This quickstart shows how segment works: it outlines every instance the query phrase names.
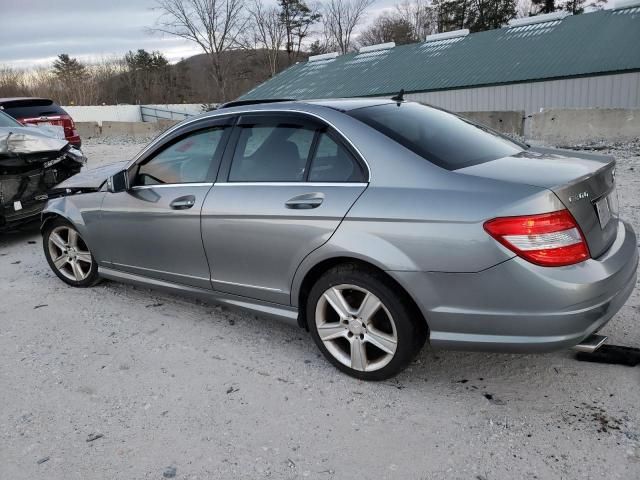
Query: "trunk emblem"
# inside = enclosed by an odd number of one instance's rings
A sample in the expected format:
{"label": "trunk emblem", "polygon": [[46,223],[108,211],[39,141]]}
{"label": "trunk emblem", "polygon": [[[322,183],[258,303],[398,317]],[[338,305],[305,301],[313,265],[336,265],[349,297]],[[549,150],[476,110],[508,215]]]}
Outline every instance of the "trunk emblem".
{"label": "trunk emblem", "polygon": [[585,199],[589,197],[589,194],[586,190],[585,192],[581,192],[575,195],[571,195],[568,199],[570,203],[572,203],[580,200]]}

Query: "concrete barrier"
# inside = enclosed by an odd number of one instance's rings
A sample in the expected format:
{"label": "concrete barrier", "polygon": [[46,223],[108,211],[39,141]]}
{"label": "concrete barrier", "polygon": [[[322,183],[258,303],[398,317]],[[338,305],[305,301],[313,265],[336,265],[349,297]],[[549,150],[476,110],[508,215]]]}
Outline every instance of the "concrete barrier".
{"label": "concrete barrier", "polygon": [[86,139],[98,137],[101,135],[101,129],[97,122],[75,122],[76,128],[81,139]]}
{"label": "concrete barrier", "polygon": [[524,136],[524,123],[525,111],[479,111],[477,112],[459,112],[460,115],[473,121],[487,126],[502,133],[511,135]]}
{"label": "concrete barrier", "polygon": [[625,142],[640,139],[640,109],[595,109],[570,109],[546,110],[532,115],[527,118],[525,129],[525,137],[533,140],[537,140],[556,145],[571,145],[598,141],[619,142]]}

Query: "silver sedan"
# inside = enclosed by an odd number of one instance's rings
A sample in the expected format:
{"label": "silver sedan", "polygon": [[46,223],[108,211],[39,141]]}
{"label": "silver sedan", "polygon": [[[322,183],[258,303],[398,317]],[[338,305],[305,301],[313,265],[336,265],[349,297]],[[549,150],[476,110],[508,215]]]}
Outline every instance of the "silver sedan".
{"label": "silver sedan", "polygon": [[381,98],[268,103],[230,106],[183,121],[152,142],[135,159],[80,173],[58,186],[43,214],[44,251],[51,268],[66,284],[88,288],[103,278],[169,290],[291,321],[308,330],[321,351],[339,369],[360,379],[379,380],[394,376],[410,363],[427,339],[433,347],[516,352],[538,352],[573,347],[594,348],[601,342],[594,336],[624,304],[634,288],[638,261],[637,241],[632,228],[618,217],[614,158],[527,146],[447,112],[415,103]]}

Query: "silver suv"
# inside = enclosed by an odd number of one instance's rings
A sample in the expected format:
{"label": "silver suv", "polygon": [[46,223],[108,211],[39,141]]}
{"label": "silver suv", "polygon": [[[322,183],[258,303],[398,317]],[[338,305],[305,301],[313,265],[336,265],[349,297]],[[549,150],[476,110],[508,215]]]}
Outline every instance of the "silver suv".
{"label": "silver suv", "polygon": [[81,173],[58,186],[59,197],[50,200],[43,216],[44,251],[51,268],[64,282],[77,287],[93,286],[102,278],[136,283],[191,295],[291,321],[308,330],[322,352],[337,368],[360,379],[379,380],[395,375],[409,364],[427,339],[433,347],[516,352],[538,352],[575,346],[603,327],[626,301],[635,285],[638,254],[633,228],[618,218],[614,158],[528,147],[452,114],[416,103],[379,99],[356,99],[269,103],[228,107],[187,120],[161,135],[132,160]]}

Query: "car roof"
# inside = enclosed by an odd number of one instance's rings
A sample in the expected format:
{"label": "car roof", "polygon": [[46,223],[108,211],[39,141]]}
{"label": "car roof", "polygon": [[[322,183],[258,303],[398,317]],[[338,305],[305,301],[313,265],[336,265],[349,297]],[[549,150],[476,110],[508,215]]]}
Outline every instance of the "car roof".
{"label": "car roof", "polygon": [[259,106],[261,109],[266,108],[277,110],[285,110],[289,108],[293,105],[307,104],[330,108],[343,112],[373,106],[394,103],[392,99],[378,98],[337,98],[335,99],[320,99],[304,100],[282,99],[272,99],[249,101],[230,102],[221,106],[216,112],[229,108],[234,108],[234,111],[240,112],[244,109],[253,109]]}
{"label": "car roof", "polygon": [[4,103],[20,101],[31,101],[35,100],[40,101],[49,101],[53,103],[53,101],[49,99],[40,97],[7,97],[5,98],[0,98],[0,103]]}
{"label": "car roof", "polygon": [[299,103],[307,103],[327,107],[344,112],[356,109],[387,104],[396,103],[392,100],[387,98],[338,98],[336,99],[329,99],[307,100],[302,101]]}

